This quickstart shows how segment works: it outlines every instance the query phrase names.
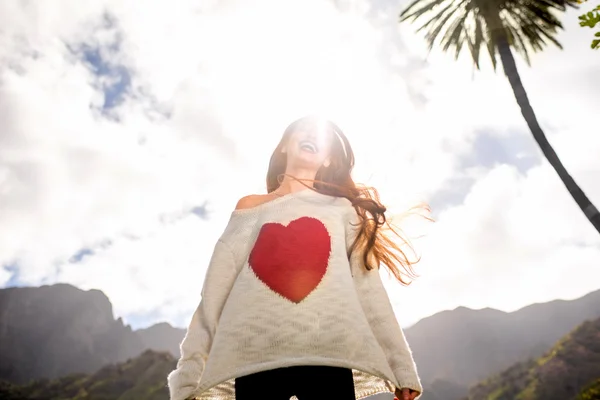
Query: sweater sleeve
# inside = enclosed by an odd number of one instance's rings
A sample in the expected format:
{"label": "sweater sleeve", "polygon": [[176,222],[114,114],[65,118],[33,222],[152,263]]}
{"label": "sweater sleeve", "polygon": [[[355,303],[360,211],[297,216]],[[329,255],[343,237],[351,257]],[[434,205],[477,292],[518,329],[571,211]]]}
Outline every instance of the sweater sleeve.
{"label": "sweater sleeve", "polygon": [[201,300],[193,315],[185,336],[180,346],[181,357],[178,361],[176,369],[168,375],[168,383],[170,394],[170,400],[184,400],[189,399],[197,388],[205,366],[221,313],[237,275],[233,254],[228,245],[220,239],[216,245],[207,270],[201,294]]}
{"label": "sweater sleeve", "polygon": [[[403,332],[396,318],[385,288],[382,282],[378,268],[367,270],[362,260],[362,255],[360,251],[354,250],[350,258],[350,265],[355,285],[361,305],[376,338],[386,355],[389,364],[400,387],[415,390],[422,394],[423,390],[412,354]],[[356,235],[358,217],[353,209],[347,229],[347,247],[352,244]]]}

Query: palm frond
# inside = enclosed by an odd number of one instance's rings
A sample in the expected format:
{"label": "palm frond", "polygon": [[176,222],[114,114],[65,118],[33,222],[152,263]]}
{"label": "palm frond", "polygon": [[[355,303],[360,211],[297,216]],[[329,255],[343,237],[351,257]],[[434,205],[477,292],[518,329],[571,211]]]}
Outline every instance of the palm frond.
{"label": "palm frond", "polygon": [[[464,12],[464,8],[461,6],[468,0],[462,0],[456,7],[449,12],[440,20],[438,22],[435,26],[430,28],[430,29],[426,35],[426,39],[429,45],[430,51],[434,46],[439,35],[442,30],[446,25],[450,19],[458,13],[462,11]],[[461,16],[457,16],[457,20],[463,17]]]}
{"label": "palm frond", "polygon": [[491,32],[491,30],[487,24],[486,27],[486,32],[487,40],[485,40],[486,47],[492,63],[493,69],[496,70],[497,66],[497,61],[496,57],[497,53],[496,51],[497,45],[496,41],[492,38],[494,38],[493,32]]}
{"label": "palm frond", "polygon": [[534,7],[532,4],[529,4],[524,7],[516,8],[512,10],[520,11],[527,14],[534,19],[538,19],[542,21],[546,24],[548,28],[554,27],[555,28],[563,28],[561,21],[549,10],[551,9]]}
{"label": "palm frond", "polygon": [[[400,22],[405,21],[412,18],[413,21],[417,19],[424,14],[431,11],[438,5],[443,3],[448,0],[414,0],[400,15]],[[418,6],[419,5],[423,6],[415,11],[412,10]]]}
{"label": "palm frond", "polygon": [[441,40],[440,43],[442,46],[443,51],[447,51],[452,46],[458,46],[458,42],[462,34],[466,34],[465,29],[465,23],[469,15],[468,13],[463,13],[463,15],[455,20],[450,28]]}
{"label": "palm frond", "polygon": [[481,47],[485,45],[495,70],[497,62],[498,41],[505,41],[529,63],[531,62],[530,51],[540,51],[550,44],[563,48],[556,38],[559,30],[563,27],[556,13],[565,11],[569,7],[577,7],[577,0],[414,0],[400,15],[401,20],[415,20],[427,17],[427,21],[418,28],[418,32],[424,31],[429,51],[438,44],[443,52],[453,51],[454,58],[458,58],[462,50],[467,47],[475,66],[479,69]]}
{"label": "palm frond", "polygon": [[535,51],[541,51],[547,44],[546,39],[556,45],[557,47],[562,48],[562,46],[555,37],[557,30],[557,25],[547,23],[546,20],[540,19],[523,9],[518,10],[506,10],[509,14],[511,18],[515,20],[520,32],[527,37],[527,41],[532,49]]}
{"label": "palm frond", "polygon": [[[562,49],[562,45],[560,43],[555,37],[558,29],[563,27],[560,23],[553,23],[552,18],[556,18],[551,15],[551,18],[544,18],[537,19],[529,15],[523,15],[523,13],[514,13],[513,16],[518,19],[519,24],[523,28],[527,27],[529,30],[533,30],[537,32],[537,37],[540,37],[541,42],[546,43],[541,37],[543,36],[558,47]],[[537,50],[542,50],[544,46],[537,48]]]}
{"label": "palm frond", "polygon": [[[480,69],[479,59],[481,46],[484,39],[484,36],[482,28],[482,21],[476,17],[475,19],[474,37],[472,39],[470,35],[466,35],[469,48],[473,61],[477,69]],[[456,57],[458,56],[458,52],[455,56]]]}
{"label": "palm frond", "polygon": [[518,53],[522,55],[524,59],[529,67],[531,64],[531,60],[529,54],[528,48],[522,35],[519,31],[512,26],[508,27],[508,29],[510,32],[512,40],[511,41],[512,45]]}
{"label": "palm frond", "polygon": [[[421,31],[430,25],[434,22],[440,20],[444,15],[447,11],[454,7],[453,3],[448,5],[438,13],[431,18],[424,24],[417,29],[417,33]],[[452,13],[456,12],[456,8],[455,8],[450,12]]]}

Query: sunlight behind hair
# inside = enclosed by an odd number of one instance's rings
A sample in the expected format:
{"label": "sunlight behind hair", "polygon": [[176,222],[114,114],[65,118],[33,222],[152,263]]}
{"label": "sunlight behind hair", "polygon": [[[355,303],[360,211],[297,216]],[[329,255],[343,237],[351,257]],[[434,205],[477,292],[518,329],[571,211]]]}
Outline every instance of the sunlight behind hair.
{"label": "sunlight behind hair", "polygon": [[[387,169],[399,175],[420,174],[410,167],[410,154],[419,151],[420,142],[415,140],[424,124],[417,124],[418,115],[405,89],[406,83],[397,78],[390,80],[389,61],[385,59],[380,46],[380,33],[366,20],[361,12],[342,12],[329,2],[313,1],[290,3],[266,1],[249,4],[240,3],[215,17],[206,17],[198,36],[206,39],[200,41],[198,51],[208,52],[206,69],[210,74],[210,79],[205,81],[227,134],[236,138],[236,152],[254,167],[245,169],[247,186],[239,188],[239,193],[261,190],[260,180],[270,151],[289,122],[305,115],[318,115],[337,123],[347,135],[357,153],[357,181],[366,183],[373,173]],[[394,49],[387,49],[393,57],[402,58]],[[207,41],[212,35],[220,38],[218,43]],[[387,197],[386,192],[395,190],[382,188],[382,194]],[[278,15],[277,19],[267,17],[272,14]],[[390,165],[391,150],[394,162]],[[241,38],[238,31],[246,32]]]}

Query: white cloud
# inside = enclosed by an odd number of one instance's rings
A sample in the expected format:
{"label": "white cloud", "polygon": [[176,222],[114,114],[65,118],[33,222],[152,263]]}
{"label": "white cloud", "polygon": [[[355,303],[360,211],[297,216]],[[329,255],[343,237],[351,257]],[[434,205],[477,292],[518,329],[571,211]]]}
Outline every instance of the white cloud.
{"label": "white cloud", "polygon": [[[416,53],[425,47],[421,38],[410,33],[415,26],[397,27],[397,5],[379,0],[373,9],[366,0],[282,2],[278,0],[202,2],[152,2],[140,7],[129,1],[64,1],[60,3],[6,1],[0,4],[0,22],[5,28],[0,35],[0,265],[17,264],[22,283],[65,281],[106,291],[120,316],[146,315],[183,324],[196,304],[207,260],[237,198],[249,192],[261,191],[268,158],[286,124],[307,112],[320,112],[332,117],[349,135],[357,156],[356,179],[377,186],[392,212],[398,212],[416,200],[428,198],[464,174],[460,161],[473,150],[473,142],[481,129],[496,133],[518,130],[528,134],[505,79],[484,71],[472,80],[467,59],[455,64],[449,56],[433,54],[425,64]],[[462,204],[444,210],[423,246],[422,277],[409,289],[389,288],[404,324],[439,310],[461,304],[509,309],[542,299],[583,294],[597,283],[597,238],[549,168],[544,163],[522,175],[509,166],[472,167],[474,185]],[[585,90],[586,102],[577,100],[583,84],[573,81],[567,105],[554,100],[557,92],[566,90],[554,65],[559,57],[581,57],[591,63],[589,55],[579,50],[535,58],[533,70],[521,69],[533,102],[568,168],[599,205],[599,141],[578,118],[598,105],[598,91]],[[115,78],[95,75],[81,59],[84,44],[98,51],[108,65],[127,67],[132,83],[108,119],[98,109],[104,103],[103,88]],[[207,222],[187,212],[207,200],[212,214]],[[68,261],[84,247],[94,252],[77,262]],[[568,267],[575,271],[568,286],[560,282]],[[571,45],[586,35],[574,31],[574,39],[564,40]],[[7,270],[0,270],[0,285],[9,280]],[[568,76],[578,76],[575,68],[564,64]],[[502,283],[517,290],[494,289],[493,285]]]}
{"label": "white cloud", "polygon": [[[391,284],[399,317],[407,325],[426,315],[463,305],[475,308],[493,307],[510,312],[533,302],[549,301],[556,298],[573,299],[600,287],[600,243],[598,235],[574,202],[549,164],[544,160],[538,165],[521,174],[515,167],[500,164],[487,168],[475,167],[476,174],[462,204],[442,210],[428,237],[420,241],[423,262],[416,267],[421,276],[410,289],[401,289]],[[600,136],[597,129],[588,121],[600,104],[599,87],[594,75],[600,64],[597,54],[589,49],[588,32],[577,26],[578,11],[570,11],[563,16],[566,30],[558,37],[566,49],[562,51],[552,48],[535,56],[530,69],[516,56],[520,73],[534,109],[553,146],[567,169],[596,206],[600,205]],[[501,69],[496,77],[487,66],[480,72],[472,74],[467,56],[452,64],[452,56],[434,51],[428,58],[431,64],[432,78],[430,111],[464,121],[468,142],[474,138],[474,129],[509,140],[516,130],[535,145],[535,157],[541,160],[541,154],[529,133]],[[403,26],[404,36],[411,37],[414,26]],[[419,45],[407,39],[412,49],[418,51]],[[510,151],[513,147],[507,143],[502,151]]]}
{"label": "white cloud", "polygon": [[[597,289],[600,281],[600,246],[596,232],[570,197],[549,165],[545,162],[522,175],[515,167],[503,165],[492,168],[475,183],[461,205],[447,209],[441,213],[429,236],[422,241],[423,260],[417,269],[422,275],[412,289],[398,292],[398,311],[404,321],[411,323],[429,313],[462,305],[475,308],[492,307],[507,311],[513,311],[528,304],[561,298],[572,299]],[[586,171],[575,166],[571,171],[581,178],[579,183],[591,189],[587,194],[597,205],[600,200],[600,187],[596,183],[600,177],[600,166],[597,161],[595,169]],[[420,307],[406,311],[401,305],[419,303]],[[592,143],[592,148],[600,151],[599,143]],[[571,140],[578,144],[578,135],[572,135]]]}

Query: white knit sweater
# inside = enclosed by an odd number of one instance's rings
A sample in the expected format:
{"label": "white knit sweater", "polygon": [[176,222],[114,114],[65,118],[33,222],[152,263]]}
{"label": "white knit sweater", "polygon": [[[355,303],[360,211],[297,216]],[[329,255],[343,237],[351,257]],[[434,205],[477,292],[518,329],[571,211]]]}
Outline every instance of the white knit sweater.
{"label": "white knit sweater", "polygon": [[[200,399],[234,399],[232,387],[234,378],[274,368],[302,365],[322,365],[348,368],[363,377],[370,376],[402,388],[422,390],[410,349],[397,322],[378,270],[367,271],[362,264],[358,252],[354,252],[352,260],[348,260],[347,251],[356,234],[357,214],[347,199],[328,196],[307,189],[287,195],[253,208],[234,211],[224,232],[217,243],[205,277],[201,301],[193,316],[181,346],[181,356],[176,368],[168,377],[171,400]],[[357,397],[368,394],[358,388]]]}

